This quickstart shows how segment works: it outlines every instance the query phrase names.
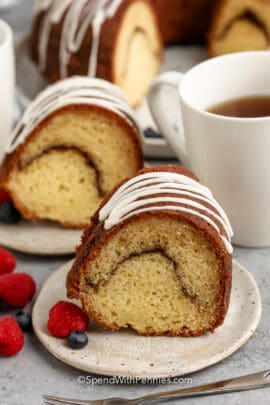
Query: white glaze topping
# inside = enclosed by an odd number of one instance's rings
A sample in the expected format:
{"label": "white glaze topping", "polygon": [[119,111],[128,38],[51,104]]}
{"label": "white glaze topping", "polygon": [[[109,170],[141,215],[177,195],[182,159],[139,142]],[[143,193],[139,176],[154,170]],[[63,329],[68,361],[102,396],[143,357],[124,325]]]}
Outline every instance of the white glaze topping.
{"label": "white glaze topping", "polygon": [[[191,214],[201,218],[213,227],[223,241],[227,251],[231,254],[233,250],[231,240],[233,233],[230,223],[223,209],[213,197],[211,191],[203,185],[189,177],[178,173],[163,171],[157,172],[150,172],[136,176],[125,183],[116,191],[105,205],[101,209],[99,213],[99,220],[104,222],[104,228],[109,229],[123,221],[137,214],[162,210],[172,210]],[[206,203],[210,208],[206,207],[203,203]]]}
{"label": "white glaze topping", "polygon": [[74,77],[60,81],[48,87],[38,95],[38,96],[29,106],[24,113],[21,119],[14,130],[5,153],[12,153],[18,146],[24,142],[28,135],[29,136],[36,126],[52,113],[66,106],[79,104],[86,105],[96,105],[112,111],[120,116],[133,126],[140,128],[137,122],[133,111],[129,106],[124,98],[120,89],[116,86],[104,80],[100,79],[85,77]]}
{"label": "white glaze topping", "polygon": [[81,49],[85,35],[90,26],[92,29],[92,43],[89,52],[88,75],[92,77],[96,76],[99,44],[100,40],[100,34],[102,26],[107,19],[114,17],[122,1],[123,0],[36,0],[34,10],[36,15],[42,12],[47,11],[42,23],[39,33],[39,46],[38,50],[39,60],[39,66],[42,71],[46,70],[47,59],[48,43],[50,36],[52,25],[58,24],[64,16],[59,47],[59,55],[60,75],[61,79],[67,77],[67,68],[71,54],[76,53]]}

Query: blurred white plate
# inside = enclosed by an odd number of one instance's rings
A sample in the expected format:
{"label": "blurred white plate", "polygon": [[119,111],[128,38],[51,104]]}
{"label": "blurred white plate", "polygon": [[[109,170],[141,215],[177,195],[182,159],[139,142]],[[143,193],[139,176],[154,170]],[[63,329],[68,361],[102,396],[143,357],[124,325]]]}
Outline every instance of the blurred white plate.
{"label": "blurred white plate", "polygon": [[0,224],[0,245],[21,252],[36,255],[61,255],[74,254],[76,246],[80,243],[80,237],[82,233],[82,230],[73,230],[61,228],[60,225],[50,222],[38,222],[22,220],[18,224],[8,225]]}
{"label": "blurred white plate", "polygon": [[50,308],[59,300],[67,300],[65,288],[66,276],[73,262],[66,264],[50,276],[44,284],[40,293],[36,300],[32,314],[34,330],[38,338],[48,351],[61,361],[81,370],[97,374],[135,377],[144,378],[155,378],[179,376],[199,370],[214,364],[228,357],[242,346],[253,334],[259,322],[261,315],[261,303],[260,294],[255,281],[250,273],[234,261],[233,266],[233,275],[231,299],[228,312],[224,322],[215,332],[199,337],[186,338],[182,337],[143,337],[130,330],[111,332],[100,328],[91,323],[88,333],[89,343],[83,350],[73,350],[66,345],[65,340],[58,339],[49,334],[46,326]]}
{"label": "blurred white plate", "polygon": [[[29,56],[29,47],[28,38],[26,37],[17,43],[16,48],[16,66],[17,88],[17,94],[24,109],[28,105],[30,101],[34,99],[39,92],[46,87],[47,83],[39,73],[37,68],[31,60]],[[207,58],[207,53],[205,47],[189,46],[176,46],[166,49],[164,63],[161,70],[164,71],[173,70],[185,72],[193,66]],[[146,157],[159,158],[173,158],[176,156],[163,138],[148,138],[144,137],[144,151]],[[146,100],[144,100],[141,106],[135,112],[143,130],[149,127],[157,129],[151,117]]]}

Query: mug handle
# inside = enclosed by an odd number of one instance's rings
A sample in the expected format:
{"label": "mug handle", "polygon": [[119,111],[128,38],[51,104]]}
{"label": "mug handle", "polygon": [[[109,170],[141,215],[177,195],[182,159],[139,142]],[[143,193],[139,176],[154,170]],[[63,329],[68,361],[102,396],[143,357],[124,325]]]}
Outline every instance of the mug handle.
{"label": "mug handle", "polygon": [[[178,88],[184,74],[179,72],[171,71],[170,72],[166,72],[158,76],[151,84],[147,98],[151,114],[161,133],[175,152],[179,156],[181,161],[186,167],[191,167],[187,153],[185,136],[184,135],[180,99],[178,93]],[[161,90],[166,86],[171,88],[175,94],[177,101],[170,106],[172,116],[177,117],[177,122],[172,122],[168,117],[168,108],[164,108],[162,105],[162,99],[164,102],[164,97],[162,97]]]}

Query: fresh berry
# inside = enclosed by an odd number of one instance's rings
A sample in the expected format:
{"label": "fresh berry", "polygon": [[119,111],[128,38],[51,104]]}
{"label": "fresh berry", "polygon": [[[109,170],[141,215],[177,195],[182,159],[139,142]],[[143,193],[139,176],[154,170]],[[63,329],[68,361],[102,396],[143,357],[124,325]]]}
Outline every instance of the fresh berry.
{"label": "fresh berry", "polygon": [[14,317],[18,323],[22,331],[30,331],[32,328],[32,319],[31,314],[22,310],[18,310],[14,315]]}
{"label": "fresh berry", "polygon": [[20,213],[18,211],[14,206],[11,201],[4,201],[0,206],[0,222],[6,224],[13,224],[18,223],[21,217]]}
{"label": "fresh berry", "polygon": [[10,197],[8,193],[1,189],[0,190],[0,204],[4,203],[5,202],[10,200]]}
{"label": "fresh berry", "polygon": [[84,347],[88,344],[88,337],[84,332],[76,331],[72,331],[67,338],[69,346],[74,349],[80,349]]}
{"label": "fresh berry", "polygon": [[24,344],[24,336],[16,320],[13,317],[7,316],[0,319],[0,354],[6,356],[11,356],[19,352],[22,348]]}
{"label": "fresh berry", "polygon": [[153,128],[149,127],[144,130],[144,136],[147,138],[161,138],[161,136],[157,131],[156,132]]}
{"label": "fresh berry", "polygon": [[76,305],[72,303],[64,301],[59,301],[52,307],[49,313],[49,318],[47,326],[51,334],[56,337],[61,338],[66,338],[74,330],[78,331],[82,331],[86,330],[88,326],[89,320],[86,314]]}
{"label": "fresh berry", "polygon": [[1,275],[5,273],[10,273],[15,269],[16,265],[16,260],[14,256],[11,253],[4,249],[0,247],[0,275]]}
{"label": "fresh berry", "polygon": [[4,302],[13,307],[24,308],[31,300],[35,294],[36,286],[35,282],[31,276],[25,273],[12,273],[10,274],[5,274],[0,277],[0,297]]}

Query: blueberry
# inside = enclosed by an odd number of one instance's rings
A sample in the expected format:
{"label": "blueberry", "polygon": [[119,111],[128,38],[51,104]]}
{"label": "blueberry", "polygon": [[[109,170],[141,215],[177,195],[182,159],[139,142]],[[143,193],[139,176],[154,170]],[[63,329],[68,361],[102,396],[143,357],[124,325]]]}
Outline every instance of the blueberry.
{"label": "blueberry", "polygon": [[147,138],[159,138],[162,136],[159,133],[152,128],[150,127],[149,127],[144,130],[144,136]]}
{"label": "blueberry", "polygon": [[18,323],[22,331],[30,331],[32,328],[32,319],[31,314],[26,312],[22,310],[18,310],[14,315],[14,316]]}
{"label": "blueberry", "polygon": [[88,344],[88,337],[84,332],[76,331],[72,331],[68,337],[67,339],[70,347],[74,349],[80,349],[84,347]]}
{"label": "blueberry", "polygon": [[4,201],[0,206],[0,222],[6,224],[13,224],[18,223],[21,217],[20,213],[18,211],[14,206],[11,201]]}

